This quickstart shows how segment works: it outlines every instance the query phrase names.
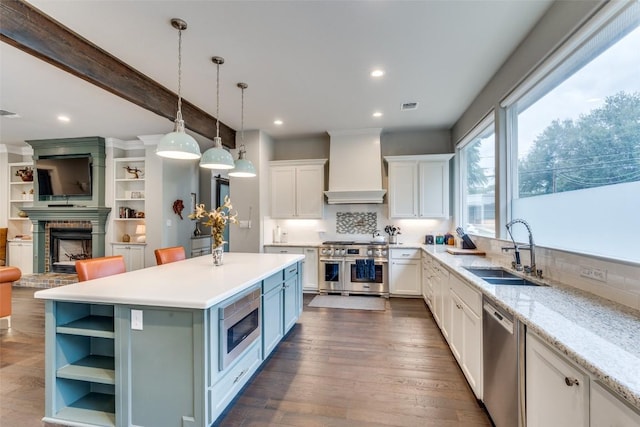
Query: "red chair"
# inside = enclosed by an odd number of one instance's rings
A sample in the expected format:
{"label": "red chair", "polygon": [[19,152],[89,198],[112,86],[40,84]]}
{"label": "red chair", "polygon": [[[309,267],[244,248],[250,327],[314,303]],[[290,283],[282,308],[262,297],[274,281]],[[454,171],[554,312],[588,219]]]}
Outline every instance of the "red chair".
{"label": "red chair", "polygon": [[75,266],[79,281],[80,282],[98,278],[105,277],[126,272],[126,268],[124,258],[121,254],[116,256],[102,257],[76,261]]}
{"label": "red chair", "polygon": [[186,258],[185,249],[181,246],[162,248],[154,250],[154,252],[156,259],[157,265],[160,265],[187,259]]}

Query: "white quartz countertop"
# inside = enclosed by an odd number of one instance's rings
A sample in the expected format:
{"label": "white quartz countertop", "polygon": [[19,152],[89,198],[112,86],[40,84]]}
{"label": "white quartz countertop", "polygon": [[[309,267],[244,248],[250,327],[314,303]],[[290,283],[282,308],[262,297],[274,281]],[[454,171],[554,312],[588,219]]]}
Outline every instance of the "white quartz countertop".
{"label": "white quartz countertop", "polygon": [[305,255],[291,254],[224,253],[224,265],[214,267],[211,254],[163,265],[150,267],[121,274],[39,291],[34,294],[36,298],[55,300],[168,307],[206,309],[250,287],[265,278],[303,259]]}
{"label": "white quartz countertop", "polygon": [[423,250],[430,254],[518,319],[569,358],[636,407],[640,409],[640,312],[589,293],[557,283],[544,280],[549,286],[515,286],[491,285],[464,269],[463,267],[492,266],[485,257],[468,255],[456,256],[445,252],[446,247],[422,246]]}

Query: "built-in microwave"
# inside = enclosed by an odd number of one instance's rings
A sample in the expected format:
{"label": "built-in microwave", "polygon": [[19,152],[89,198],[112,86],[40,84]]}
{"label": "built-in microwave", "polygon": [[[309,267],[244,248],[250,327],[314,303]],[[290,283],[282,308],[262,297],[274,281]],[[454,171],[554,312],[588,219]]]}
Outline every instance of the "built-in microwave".
{"label": "built-in microwave", "polygon": [[260,339],[261,323],[260,309],[261,293],[260,289],[255,289],[225,306],[219,309],[220,318],[219,322],[220,328],[220,354],[219,369],[223,370],[228,366],[238,357],[254,342],[258,339]]}

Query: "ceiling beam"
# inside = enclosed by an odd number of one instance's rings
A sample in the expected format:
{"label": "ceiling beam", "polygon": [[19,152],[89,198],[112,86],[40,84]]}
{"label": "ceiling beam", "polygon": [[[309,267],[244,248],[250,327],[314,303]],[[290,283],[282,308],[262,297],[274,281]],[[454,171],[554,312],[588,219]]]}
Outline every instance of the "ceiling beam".
{"label": "ceiling beam", "polygon": [[[1,0],[0,5],[0,40],[137,105],[174,122],[177,108],[177,95],[161,85],[67,28],[31,5],[21,0]],[[216,135],[215,118],[194,105],[182,99],[182,111],[185,118],[185,127],[212,140]],[[220,122],[220,135],[226,147],[235,148],[235,130]]]}

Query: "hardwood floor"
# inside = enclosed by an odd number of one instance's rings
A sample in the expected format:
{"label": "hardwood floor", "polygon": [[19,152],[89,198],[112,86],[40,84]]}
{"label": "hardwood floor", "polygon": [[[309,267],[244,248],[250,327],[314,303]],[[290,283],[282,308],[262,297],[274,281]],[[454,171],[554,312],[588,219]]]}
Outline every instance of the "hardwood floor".
{"label": "hardwood floor", "polygon": [[14,287],[12,291],[12,329],[0,331],[0,427],[22,427],[43,426],[41,419],[44,415],[44,301],[33,299],[33,293],[39,289]]}
{"label": "hardwood floor", "polygon": [[[425,305],[420,299],[389,299],[386,312],[316,308],[307,307],[313,295],[304,295],[305,307],[299,323],[278,347],[219,422],[218,426],[337,426],[491,426],[484,410],[476,400]],[[21,427],[42,426],[41,419],[44,413],[44,318],[42,301],[33,299],[34,288],[13,288],[13,328],[0,334],[0,427]]]}
{"label": "hardwood floor", "polygon": [[421,300],[392,298],[387,304],[386,312],[313,308],[307,306],[313,295],[305,295],[305,307],[299,323],[282,343],[220,422],[220,426],[386,426],[491,426],[488,417],[476,400],[431,316]]}

